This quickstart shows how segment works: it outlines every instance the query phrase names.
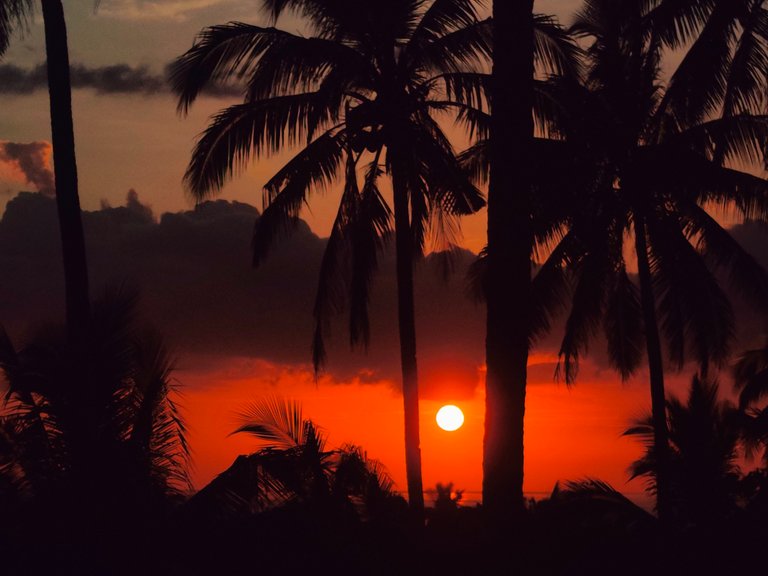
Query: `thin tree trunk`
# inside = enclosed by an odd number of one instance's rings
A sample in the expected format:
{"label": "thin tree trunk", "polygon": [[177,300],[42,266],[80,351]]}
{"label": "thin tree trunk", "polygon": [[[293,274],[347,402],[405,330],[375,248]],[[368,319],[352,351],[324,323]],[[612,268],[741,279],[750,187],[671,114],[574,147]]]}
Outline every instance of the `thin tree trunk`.
{"label": "thin tree trunk", "polygon": [[67,328],[71,338],[78,339],[83,335],[89,316],[89,296],[87,267],[79,198],[71,99],[71,89],[66,26],[61,0],[41,0],[45,32],[51,124],[57,204],[64,265]]}
{"label": "thin tree trunk", "polygon": [[421,462],[419,420],[419,401],[417,367],[413,277],[413,266],[414,250],[408,203],[408,185],[399,159],[395,158],[392,167],[396,244],[396,258],[398,301],[398,312],[405,427],[406,468],[409,504],[418,519],[423,518],[424,506]]}
{"label": "thin tree trunk", "polygon": [[487,308],[486,361],[487,365],[485,431],[483,453],[483,503],[490,516],[503,522],[519,524],[525,510],[523,491],[524,459],[524,421],[527,371],[531,277],[532,232],[530,203],[531,175],[529,161],[533,136],[532,106],[533,92],[533,53],[532,0],[498,1],[493,4],[494,28],[494,53],[492,89],[492,117],[490,147],[490,179],[488,197],[488,247],[486,292]]}
{"label": "thin tree trunk", "polygon": [[669,473],[669,454],[663,365],[660,338],[656,313],[646,234],[644,217],[635,215],[635,240],[638,263],[642,310],[645,330],[650,379],[650,385],[654,434],[654,449],[657,460],[656,480],[657,484],[657,513],[662,524],[668,524],[670,508],[669,503],[670,492]]}

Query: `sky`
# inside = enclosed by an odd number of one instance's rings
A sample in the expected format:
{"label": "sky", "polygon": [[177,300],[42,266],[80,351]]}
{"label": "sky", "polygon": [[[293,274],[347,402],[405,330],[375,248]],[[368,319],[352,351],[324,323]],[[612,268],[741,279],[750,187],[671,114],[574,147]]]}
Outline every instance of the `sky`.
{"label": "sky", "polygon": [[[255,0],[103,0],[96,11],[92,0],[66,0],[74,90],[73,107],[81,194],[94,295],[110,284],[124,283],[141,289],[143,313],[165,333],[178,358],[176,381],[189,426],[195,461],[194,479],[199,488],[241,454],[258,448],[249,438],[229,435],[238,424],[237,413],[260,397],[277,394],[303,401],[305,412],[326,431],[332,444],[356,443],[384,463],[401,489],[405,483],[392,254],[384,257],[372,297],[372,336],[369,351],[349,351],[343,317],[334,323],[327,370],[316,379],[310,366],[311,312],[319,260],[338,199],[332,191],[313,199],[298,233],[284,242],[258,271],[250,268],[250,234],[260,206],[261,186],[286,157],[263,160],[225,186],[219,201],[196,209],[180,183],[195,139],[212,113],[238,100],[234,95],[203,96],[185,117],[179,116],[163,79],[164,66],[191,46],[196,33],[205,26],[236,20],[266,24]],[[40,15],[0,61],[0,291],[0,320],[17,343],[31,336],[34,325],[62,316],[63,290],[52,191],[50,135]],[[421,385],[421,421],[425,487],[451,481],[472,500],[480,490],[482,441],[484,308],[467,296],[463,273],[485,241],[485,216],[483,212],[464,221],[463,251],[456,258],[454,274],[446,281],[438,258],[428,257],[418,266],[416,295]],[[649,408],[644,374],[624,384],[608,369],[597,341],[573,388],[553,380],[558,340],[554,334],[532,351],[526,425],[526,491],[541,495],[563,480],[597,476],[634,495],[643,488],[638,482],[627,483],[627,467],[642,449],[620,434]],[[433,420],[437,409],[444,403],[458,404],[466,412],[466,425],[453,434],[438,430]],[[536,9],[567,21],[578,3],[572,0],[540,0]],[[739,231],[758,252],[765,234],[753,225]],[[671,377],[671,389],[682,389],[691,372]],[[280,25],[297,31],[297,23],[287,20]]]}

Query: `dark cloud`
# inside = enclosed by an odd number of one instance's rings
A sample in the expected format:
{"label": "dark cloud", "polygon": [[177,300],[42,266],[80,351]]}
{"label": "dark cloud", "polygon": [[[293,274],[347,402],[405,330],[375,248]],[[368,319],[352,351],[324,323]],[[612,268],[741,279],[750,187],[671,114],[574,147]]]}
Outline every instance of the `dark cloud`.
{"label": "dark cloud", "polygon": [[52,148],[50,143],[45,141],[39,141],[28,143],[20,143],[5,141],[0,141],[0,163],[10,164],[17,168],[29,184],[36,187],[39,192],[48,195],[53,195],[55,191],[54,175],[51,169]]}
{"label": "dark cloud", "polygon": [[31,69],[27,69],[11,64],[2,64],[0,67],[0,93],[7,94],[28,94],[47,87],[47,76],[45,64],[39,65]]}
{"label": "dark cloud", "polygon": [[[92,89],[101,94],[156,94],[169,92],[169,88],[165,75],[153,74],[147,66],[134,67],[127,64],[117,64],[100,67],[91,67],[81,64],[72,64],[71,69],[71,86],[76,89]],[[28,69],[11,64],[0,64],[0,94],[28,94],[38,90],[47,89],[47,76],[46,67],[44,63]],[[227,86],[209,88],[205,93],[212,96],[226,97],[240,94],[242,92]]]}
{"label": "dark cloud", "polygon": [[[145,67],[132,67],[126,64],[118,64],[101,67],[90,67],[80,64],[72,64],[71,69],[71,81],[73,88],[89,88],[101,93],[142,93],[153,94],[166,90],[164,79],[160,76],[154,75]],[[0,65],[0,93],[25,94],[47,88],[47,77],[46,66],[44,63],[30,69],[26,69],[10,64]]]}
{"label": "dark cloud", "polygon": [[[302,222],[295,233],[279,243],[267,261],[258,269],[251,268],[250,239],[259,212],[250,205],[234,202],[208,202],[186,212],[164,214],[158,221],[132,190],[125,206],[84,213],[92,285],[95,294],[106,285],[124,282],[141,290],[144,314],[166,333],[179,352],[183,368],[219,365],[227,359],[262,359],[275,364],[309,365],[313,304],[324,242]],[[449,394],[459,397],[470,394],[482,377],[480,370],[484,362],[485,310],[466,296],[464,274],[475,255],[462,251],[455,256],[453,275],[445,280],[441,258],[428,256],[416,268],[418,360],[425,398]],[[22,193],[10,202],[0,223],[0,319],[14,335],[23,333],[30,322],[42,322],[62,315],[63,292],[55,202],[39,194]],[[371,296],[371,344],[368,352],[349,350],[345,316],[332,323],[327,370],[337,381],[400,381],[394,255],[384,254]],[[536,346],[530,371],[531,383],[552,381],[562,325],[555,325],[552,334]],[[768,233],[763,225],[749,224],[733,230],[738,240],[765,261]],[[592,368],[608,370],[604,342],[598,338],[589,349]],[[762,328],[745,307],[739,313],[746,335]],[[606,371],[606,379],[619,378]]]}
{"label": "dark cloud", "polygon": [[[312,310],[320,262],[325,243],[302,222],[294,234],[280,242],[266,262],[258,269],[251,268],[250,239],[259,212],[249,205],[222,201],[205,203],[190,211],[163,215],[158,222],[132,191],[125,206],[84,213],[91,281],[95,294],[105,285],[124,282],[141,290],[144,313],[167,334],[182,356],[184,365],[229,357],[262,358],[275,363],[307,365],[311,360]],[[55,206],[52,201],[38,194],[23,193],[9,202],[0,225],[0,320],[15,334],[23,334],[30,322],[37,323],[61,316],[63,287]],[[464,296],[463,271],[473,255],[464,251],[457,256],[456,274],[444,282],[439,261],[428,257],[418,266],[416,290],[420,370],[427,378],[431,373],[459,392],[473,389],[483,360],[484,311]],[[371,344],[368,352],[350,352],[344,317],[332,324],[328,369],[336,379],[374,381],[384,378],[399,382],[399,354],[396,317],[394,262],[391,255],[384,256],[372,295]]]}

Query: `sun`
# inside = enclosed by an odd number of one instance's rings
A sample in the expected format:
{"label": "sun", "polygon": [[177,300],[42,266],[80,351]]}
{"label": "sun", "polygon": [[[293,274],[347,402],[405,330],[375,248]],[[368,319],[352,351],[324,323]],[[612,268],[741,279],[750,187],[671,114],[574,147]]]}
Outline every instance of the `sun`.
{"label": "sun", "polygon": [[464,422],[464,414],[456,405],[445,405],[437,411],[436,419],[438,426],[445,431],[454,431],[460,428]]}

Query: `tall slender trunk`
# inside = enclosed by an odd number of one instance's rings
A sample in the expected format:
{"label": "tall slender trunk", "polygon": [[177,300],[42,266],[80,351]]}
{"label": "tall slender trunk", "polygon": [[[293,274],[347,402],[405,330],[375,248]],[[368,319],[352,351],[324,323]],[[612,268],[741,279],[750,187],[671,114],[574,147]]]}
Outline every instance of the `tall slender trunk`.
{"label": "tall slender trunk", "polygon": [[76,340],[82,336],[88,322],[89,306],[88,276],[79,198],[71,99],[71,89],[66,24],[61,0],[41,0],[45,32],[50,109],[56,193],[64,266],[67,329],[70,337]]}
{"label": "tall slender trunk", "polygon": [[483,453],[483,503],[490,516],[504,522],[520,520],[524,513],[523,479],[524,471],[524,421],[527,371],[531,277],[532,232],[530,203],[531,175],[529,161],[533,139],[532,103],[533,95],[533,31],[532,20],[533,0],[496,0],[493,5],[494,27],[494,57],[492,77],[492,113],[490,148],[490,179],[488,197],[488,247],[486,295],[487,307],[486,360],[487,365],[485,431]]}
{"label": "tall slender trunk", "polygon": [[423,517],[424,506],[421,462],[419,420],[419,401],[417,369],[413,269],[414,247],[409,213],[408,194],[408,186],[400,159],[395,157],[391,165],[393,187],[396,245],[396,257],[399,331],[400,343],[405,429],[406,469],[409,505],[419,520]]}
{"label": "tall slender trunk", "polygon": [[654,449],[657,460],[657,510],[660,522],[664,525],[668,524],[670,513],[669,453],[663,365],[660,339],[657,319],[646,235],[645,221],[642,215],[635,214],[635,239],[641,295],[641,303],[644,322],[649,369],[653,427],[654,431]]}

